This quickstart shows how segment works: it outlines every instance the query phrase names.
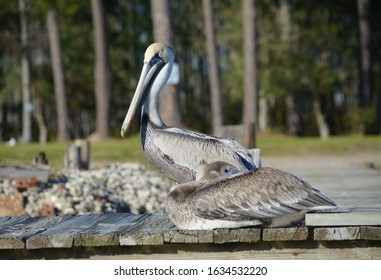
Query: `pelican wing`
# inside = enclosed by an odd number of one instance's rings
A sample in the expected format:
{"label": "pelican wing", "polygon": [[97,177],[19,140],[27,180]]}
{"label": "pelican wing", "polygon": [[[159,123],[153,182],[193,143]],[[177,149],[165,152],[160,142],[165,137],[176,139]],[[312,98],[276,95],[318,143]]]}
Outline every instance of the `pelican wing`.
{"label": "pelican wing", "polygon": [[172,143],[176,138],[172,139],[167,135],[162,133],[163,129],[158,129],[152,124],[141,122],[143,123],[143,127],[141,131],[141,140],[144,152],[148,160],[162,172],[174,180],[179,183],[184,183],[189,182],[194,180],[196,176],[196,170],[194,170],[188,165],[184,164],[184,162],[177,162],[176,152],[181,154],[182,150],[174,146],[172,150],[168,153],[168,147],[172,147]]}
{"label": "pelican wing", "polygon": [[188,198],[193,209],[197,209],[197,215],[204,218],[210,219],[231,220],[235,221],[246,220],[253,220],[258,219],[265,222],[282,215],[297,213],[314,209],[335,206],[334,202],[329,199],[305,182],[293,175],[276,169],[268,168],[259,168],[259,169],[244,173],[234,175],[228,178],[212,182],[192,193]]}
{"label": "pelican wing", "polygon": [[185,166],[195,172],[199,166],[200,162],[204,161],[209,163],[216,161],[224,161],[231,164],[239,169],[243,171],[251,170],[255,168],[254,162],[247,150],[238,143],[232,140],[224,139],[190,131],[179,128],[165,128],[157,131],[161,137],[153,137],[153,141],[155,142],[155,146],[159,148],[161,153],[171,158],[176,163],[181,166]]}

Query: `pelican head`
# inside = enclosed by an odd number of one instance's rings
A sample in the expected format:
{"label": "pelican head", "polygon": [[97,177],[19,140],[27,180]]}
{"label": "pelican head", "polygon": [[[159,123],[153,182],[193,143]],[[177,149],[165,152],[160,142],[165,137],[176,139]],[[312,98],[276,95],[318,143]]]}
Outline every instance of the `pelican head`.
{"label": "pelican head", "polygon": [[131,126],[135,117],[142,107],[143,105],[143,113],[149,114],[150,120],[155,124],[159,126],[164,126],[159,115],[157,104],[157,100],[160,92],[168,80],[171,73],[174,59],[174,51],[171,47],[161,43],[152,43],[147,49],[144,56],[144,63],[136,90],[121,128],[121,136],[124,137]]}
{"label": "pelican head", "polygon": [[198,169],[196,177],[196,181],[199,180],[209,181],[229,176],[240,172],[241,171],[234,166],[228,163],[221,161],[217,161],[209,164],[205,163],[201,163]]}

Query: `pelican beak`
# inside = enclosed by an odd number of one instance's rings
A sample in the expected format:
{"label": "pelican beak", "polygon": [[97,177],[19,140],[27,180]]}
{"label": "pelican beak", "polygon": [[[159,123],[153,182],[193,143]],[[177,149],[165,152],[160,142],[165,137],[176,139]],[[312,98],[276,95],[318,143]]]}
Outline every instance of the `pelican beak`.
{"label": "pelican beak", "polygon": [[162,59],[157,59],[157,58],[150,61],[144,63],[140,78],[135,92],[128,111],[123,122],[121,129],[121,136],[125,137],[133,122],[135,117],[139,112],[147,97],[151,86],[157,74],[161,69],[165,63]]}

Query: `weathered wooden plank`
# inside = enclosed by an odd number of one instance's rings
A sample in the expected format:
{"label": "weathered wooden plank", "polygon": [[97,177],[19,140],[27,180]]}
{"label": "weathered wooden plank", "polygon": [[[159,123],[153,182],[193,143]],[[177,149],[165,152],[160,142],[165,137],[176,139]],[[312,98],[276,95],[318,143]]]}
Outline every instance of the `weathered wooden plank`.
{"label": "weathered wooden plank", "polygon": [[164,233],[165,231],[174,227],[173,223],[169,220],[166,214],[162,213],[148,213],[142,215],[137,219],[136,224],[131,226],[124,233],[120,234],[119,239],[120,245],[132,246],[137,245],[160,245],[164,244]]}
{"label": "weathered wooden plank", "polygon": [[22,216],[24,217],[1,217],[3,218],[0,224],[0,249],[24,249],[25,247],[25,242],[23,236],[18,236],[13,233],[13,229],[11,229],[11,226],[23,221],[24,221],[30,217]]}
{"label": "weathered wooden plank", "polygon": [[372,211],[381,212],[381,205],[366,206],[360,205],[354,205],[347,208],[347,209],[352,212],[368,211]]}
{"label": "weathered wooden plank", "polygon": [[304,260],[309,259],[316,259],[320,260],[325,259],[335,260],[340,259],[355,259],[353,260],[366,259],[381,260],[381,249],[379,241],[358,240],[337,242],[333,241],[320,242],[309,240],[308,241],[286,242],[233,243],[220,245],[218,244],[167,244],[163,246],[137,246],[127,249],[123,246],[103,247],[94,247],[90,249],[85,247],[79,247],[68,249],[32,250],[0,250],[0,259],[97,259],[101,260],[110,259],[118,260],[137,259],[145,260],[152,259],[160,259],[167,260],[174,259],[178,260],[183,259],[200,259],[204,260],[209,259],[248,259],[253,260],[276,259],[285,260],[300,259]]}
{"label": "weathered wooden plank", "polygon": [[74,237],[79,235],[96,224],[102,221],[107,216],[103,215],[90,214],[92,215],[81,215],[69,217],[65,220],[36,235],[33,235],[26,239],[26,249],[52,248],[68,248],[73,247],[74,243]]}
{"label": "weathered wooden plank", "polygon": [[147,213],[142,215],[141,215],[136,219],[136,223],[125,229],[123,233],[119,235],[119,239],[120,245],[132,246],[137,245],[162,245],[164,242],[164,231],[175,226],[171,223],[166,214],[162,213]]}
{"label": "weathered wooden plank", "polygon": [[107,217],[97,224],[88,229],[84,232],[77,236],[74,236],[74,246],[90,246],[94,247],[103,246],[114,246],[119,245],[119,234],[123,233],[130,227],[136,224],[136,220],[138,220],[139,216],[126,213],[115,213],[107,215]]}
{"label": "weathered wooden plank", "polygon": [[113,213],[104,215],[104,219],[100,220],[97,224],[86,230],[85,234],[100,234],[98,235],[114,233],[112,234],[118,234],[123,232],[132,226],[137,224],[140,218],[140,215],[136,215],[128,213]]}
{"label": "weathered wooden plank", "polygon": [[214,243],[219,244],[223,243],[240,242],[258,242],[260,239],[261,233],[261,229],[257,228],[240,228],[236,229],[215,229],[213,235]]}
{"label": "weathered wooden plank", "polygon": [[[213,231],[189,231],[179,230],[171,223],[166,214],[162,213],[148,213],[141,215],[134,215],[125,213],[113,214],[103,215],[86,215],[58,217],[1,217],[0,222],[0,249],[26,249],[49,248],[69,248],[75,246],[95,247],[125,245],[129,246],[142,245],[162,245],[166,243],[206,243],[214,243],[218,244],[240,242],[247,243],[260,241],[262,232],[262,241],[305,241],[310,240],[308,227],[278,228],[263,229],[257,228],[225,229],[217,229]],[[381,227],[373,226],[341,227],[315,228],[313,232],[313,240],[317,241],[330,240],[340,241],[353,240],[381,240]]]}
{"label": "weathered wooden plank", "polygon": [[294,241],[307,240],[308,236],[308,228],[306,227],[293,227],[291,228],[271,228],[263,229],[263,235],[262,240],[265,241]]}
{"label": "weathered wooden plank", "polygon": [[164,243],[164,237],[162,232],[155,232],[157,233],[153,233],[139,234],[140,233],[121,235],[119,238],[119,244],[123,246],[127,246],[146,245],[163,245]]}
{"label": "weathered wooden plank", "polygon": [[174,229],[164,232],[164,242],[167,243],[213,243],[213,231],[211,230],[181,230]]}
{"label": "weathered wooden plank", "polygon": [[305,222],[306,226],[361,226],[370,225],[377,226],[381,225],[381,211],[356,211],[358,212],[342,213],[309,213],[305,215]]}
{"label": "weathered wooden plank", "polygon": [[89,247],[110,246],[115,246],[119,245],[119,238],[117,234],[105,234],[107,235],[101,234],[86,234],[84,235],[75,236],[74,239],[74,246],[78,247],[79,246]]}
{"label": "weathered wooden plank", "polygon": [[357,241],[344,241],[345,245],[338,242],[330,242],[331,246],[325,246],[321,244],[316,245],[315,241],[303,241],[293,242],[284,242],[280,244],[276,242],[244,243],[238,244],[225,244],[221,246],[216,245],[194,244],[190,246],[187,244],[178,244],[172,245],[171,250],[164,250],[165,246],[161,246],[162,250],[152,254],[147,254],[144,250],[148,250],[145,248],[132,254],[124,252],[120,254],[98,256],[99,259],[131,259],[135,260],[160,259],[164,260],[173,259],[179,260],[198,259],[204,260],[208,259],[217,260],[239,259],[254,260],[341,260],[348,259],[358,260],[362,259],[371,260],[381,260],[381,248],[376,246],[378,244],[369,244],[369,241],[364,242],[359,240]]}
{"label": "weathered wooden plank", "polygon": [[24,249],[25,247],[25,242],[23,237],[19,236],[0,236],[0,249]]}
{"label": "weathered wooden plank", "polygon": [[381,240],[381,227],[366,226],[362,226],[360,229],[360,233],[361,239],[370,240]]}
{"label": "weathered wooden plank", "polygon": [[356,240],[361,239],[360,232],[360,227],[337,227],[333,228],[315,228],[314,231],[314,240],[318,241],[327,240],[331,241],[334,240],[338,241],[351,240]]}
{"label": "weathered wooden plank", "polygon": [[0,219],[0,230],[1,228],[5,222],[9,221],[11,218],[11,216],[1,216]]}
{"label": "weathered wooden plank", "polygon": [[8,227],[17,226],[18,226],[19,228],[20,224],[24,224],[26,221],[31,219],[31,217],[27,216],[11,216],[13,217],[9,217],[9,219],[4,219],[4,220],[0,225],[0,233],[8,229]]}
{"label": "weathered wooden plank", "polygon": [[25,217],[13,217],[2,224],[2,228],[0,230],[0,248],[7,249],[25,248],[26,246],[25,240],[29,237],[47,230],[50,227],[60,222],[66,218],[56,216],[50,217]]}
{"label": "weathered wooden plank", "polygon": [[32,230],[40,231],[45,229],[64,219],[63,217],[55,216],[43,216],[33,217],[23,216],[21,217],[12,217],[8,220],[2,223],[0,230],[0,235],[4,235],[6,234],[19,236],[26,237],[30,235],[29,232],[34,231]]}
{"label": "weathered wooden plank", "polygon": [[51,171],[50,167],[47,165],[23,165],[19,164],[17,165],[0,163],[0,179],[8,178],[9,179],[23,178],[36,177],[38,181],[45,182],[47,182],[50,175],[50,171]]}

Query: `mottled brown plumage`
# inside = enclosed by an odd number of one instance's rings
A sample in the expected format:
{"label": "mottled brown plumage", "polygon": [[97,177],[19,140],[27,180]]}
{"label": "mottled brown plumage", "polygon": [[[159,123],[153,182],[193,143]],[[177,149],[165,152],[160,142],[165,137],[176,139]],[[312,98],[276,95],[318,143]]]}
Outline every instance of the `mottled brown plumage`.
{"label": "mottled brown plumage", "polygon": [[[220,161],[210,165],[206,164],[200,172],[204,174],[198,181],[177,185],[172,189],[167,198],[166,209],[170,218],[180,229],[208,229],[229,227],[230,228],[260,225],[272,227],[287,226],[302,221],[306,212],[320,210],[335,207],[335,203],[306,182],[289,173],[277,169],[265,167],[242,173],[235,174],[225,177],[223,171],[228,168],[235,169],[230,165]],[[213,176],[209,181],[208,176],[213,172],[219,173],[220,179]]]}

